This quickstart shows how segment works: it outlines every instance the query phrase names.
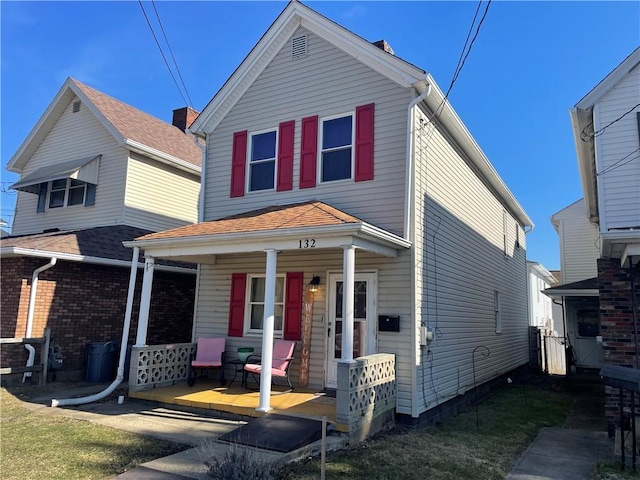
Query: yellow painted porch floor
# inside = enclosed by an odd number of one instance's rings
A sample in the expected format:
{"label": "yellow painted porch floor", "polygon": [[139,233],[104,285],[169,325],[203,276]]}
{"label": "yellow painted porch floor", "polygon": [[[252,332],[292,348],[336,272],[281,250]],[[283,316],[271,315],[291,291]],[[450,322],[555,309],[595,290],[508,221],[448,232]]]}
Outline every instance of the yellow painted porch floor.
{"label": "yellow painted porch floor", "polygon": [[[190,387],[185,383],[138,392],[129,391],[129,397],[134,398],[169,404],[220,411],[244,416],[259,417],[265,414],[256,410],[259,404],[259,392],[245,389],[240,386],[220,387],[218,382],[213,380],[198,380],[194,386]],[[345,432],[349,430],[346,425],[338,424],[336,420],[336,399],[314,390],[297,388],[292,392],[283,392],[281,387],[274,386],[270,399],[271,410],[269,414],[280,414],[321,420],[323,416],[327,416],[327,421],[333,424],[336,430]]]}

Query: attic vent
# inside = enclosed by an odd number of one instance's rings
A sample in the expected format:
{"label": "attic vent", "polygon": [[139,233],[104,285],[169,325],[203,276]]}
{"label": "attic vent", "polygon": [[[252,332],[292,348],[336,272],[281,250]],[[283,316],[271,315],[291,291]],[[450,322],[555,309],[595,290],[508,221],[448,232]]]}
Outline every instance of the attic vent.
{"label": "attic vent", "polygon": [[308,44],[307,39],[307,35],[304,35],[293,38],[291,42],[291,57],[293,61],[298,59],[307,57],[307,48]]}
{"label": "attic vent", "polygon": [[73,113],[76,113],[80,111],[81,101],[78,100],[78,101],[73,102],[73,106],[72,109]]}

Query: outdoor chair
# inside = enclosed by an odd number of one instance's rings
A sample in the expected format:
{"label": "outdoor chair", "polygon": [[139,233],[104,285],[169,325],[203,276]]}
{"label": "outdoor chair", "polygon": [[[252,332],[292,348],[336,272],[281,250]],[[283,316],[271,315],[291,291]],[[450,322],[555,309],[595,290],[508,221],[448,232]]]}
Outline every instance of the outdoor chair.
{"label": "outdoor chair", "polygon": [[[276,378],[282,378],[287,381],[290,391],[294,390],[289,377],[289,368],[293,359],[293,354],[296,342],[287,340],[276,340],[274,346],[271,370],[272,380]],[[262,373],[261,357],[254,355],[250,355],[244,367],[243,384],[247,389],[247,377],[250,373],[258,385],[260,383],[256,377]]]}
{"label": "outdoor chair", "polygon": [[225,348],[225,338],[215,338],[199,337],[197,343],[196,352],[191,357],[191,361],[189,367],[187,382],[189,386],[193,386],[195,382],[195,378],[198,371],[207,370],[214,368],[220,368],[220,382],[223,387],[225,383],[224,370]]}

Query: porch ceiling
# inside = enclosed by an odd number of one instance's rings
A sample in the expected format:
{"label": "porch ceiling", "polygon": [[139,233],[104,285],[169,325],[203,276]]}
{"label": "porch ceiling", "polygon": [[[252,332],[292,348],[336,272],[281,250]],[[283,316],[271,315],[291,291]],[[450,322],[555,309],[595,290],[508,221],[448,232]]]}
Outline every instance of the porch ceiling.
{"label": "porch ceiling", "polygon": [[410,242],[394,234],[321,202],[314,201],[290,205],[274,206],[208,222],[204,222],[144,236],[123,244],[128,247],[140,247],[148,255],[158,258],[174,258],[201,263],[212,263],[215,255],[246,253],[275,249],[279,251],[301,251],[343,247],[349,245],[384,256],[396,257],[398,250],[410,248]]}

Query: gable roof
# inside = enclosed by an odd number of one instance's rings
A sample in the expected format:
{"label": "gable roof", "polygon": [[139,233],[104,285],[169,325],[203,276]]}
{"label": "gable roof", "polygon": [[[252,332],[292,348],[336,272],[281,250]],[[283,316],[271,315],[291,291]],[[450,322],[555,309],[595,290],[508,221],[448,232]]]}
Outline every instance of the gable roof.
{"label": "gable roof", "polygon": [[533,228],[534,224],[498,174],[449,103],[431,75],[397,56],[387,52],[296,0],[292,0],[285,8],[189,128],[190,132],[202,136],[213,131],[250,87],[299,27],[303,27],[402,87],[415,89],[418,95],[424,95],[422,102],[432,111],[441,111],[437,119],[467,156],[506,207],[523,226]]}
{"label": "gable roof", "polygon": [[424,71],[394,55],[386,52],[338,24],[323,16],[296,0],[292,0],[280,14],[242,62],[212,99],[188,130],[199,135],[212,131],[250,87],[299,27],[304,28],[327,41],[377,72],[403,87],[420,86],[424,89],[426,76]]}
{"label": "gable roof", "polygon": [[72,78],[68,78],[29,134],[8,163],[7,170],[20,173],[29,159],[41,144],[70,103],[77,97],[114,137],[120,146],[198,175],[201,169],[201,150],[195,145],[193,136],[184,133],[176,127],[90,87]]}
{"label": "gable roof", "polygon": [[598,277],[594,277],[587,279],[556,286],[543,290],[544,294],[551,297],[568,296],[599,296],[599,288]]}
{"label": "gable roof", "polygon": [[592,137],[589,141],[582,141],[583,132],[593,121],[593,106],[601,100],[625,78],[634,69],[640,65],[640,47],[638,47],[603,79],[573,107],[569,110],[573,131],[574,141],[578,159],[579,170],[582,188],[589,217],[593,221],[598,221],[598,215],[597,180],[595,168],[595,145]]}

